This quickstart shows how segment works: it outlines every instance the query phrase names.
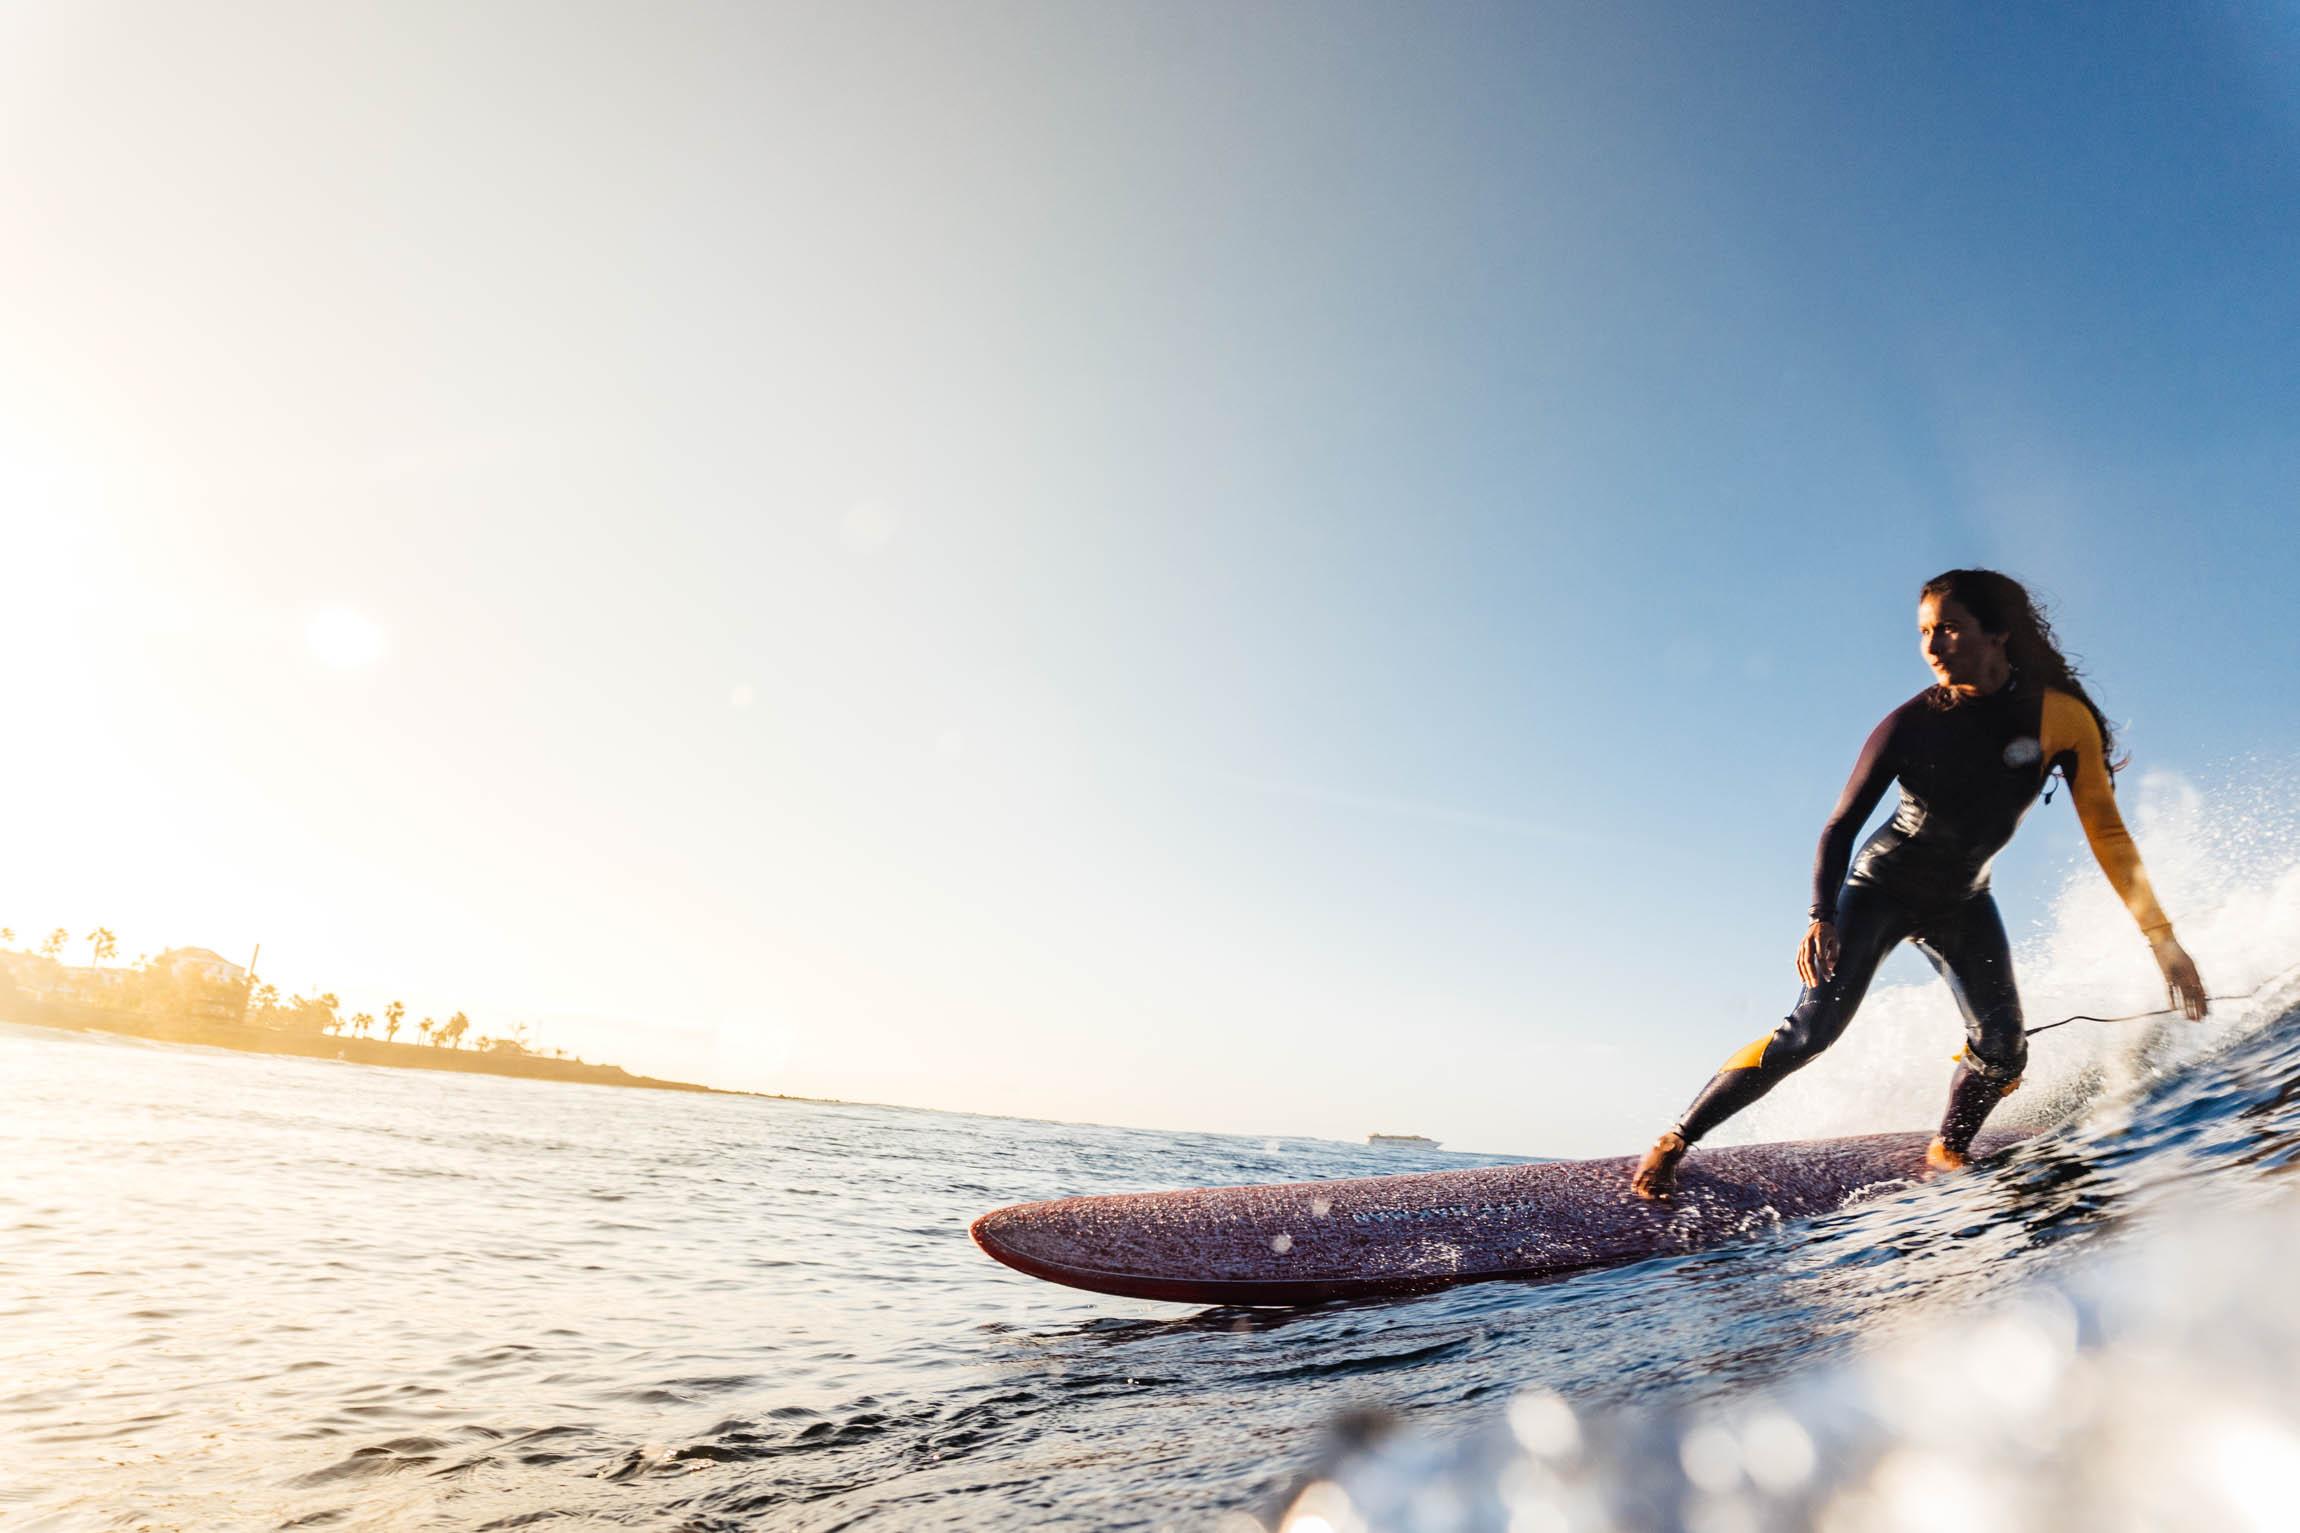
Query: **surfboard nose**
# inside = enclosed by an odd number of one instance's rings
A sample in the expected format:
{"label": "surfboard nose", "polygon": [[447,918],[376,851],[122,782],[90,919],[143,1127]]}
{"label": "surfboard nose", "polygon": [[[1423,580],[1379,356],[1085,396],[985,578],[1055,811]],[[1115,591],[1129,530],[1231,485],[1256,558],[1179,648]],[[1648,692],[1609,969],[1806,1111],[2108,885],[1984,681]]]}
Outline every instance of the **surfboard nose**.
{"label": "surfboard nose", "polygon": [[1043,1203],[1021,1203],[1006,1206],[984,1213],[972,1222],[968,1233],[979,1248],[1000,1260],[1011,1262],[1014,1256],[1045,1244],[1048,1232]]}
{"label": "surfboard nose", "polygon": [[1045,1204],[1025,1204],[1009,1205],[981,1215],[970,1225],[970,1236],[978,1247],[996,1261],[1029,1275],[1060,1282],[1068,1281],[1048,1250],[1048,1232],[1043,1214]]}
{"label": "surfboard nose", "polygon": [[994,1256],[999,1254],[1001,1232],[1011,1227],[1014,1222],[1012,1216],[1024,1205],[1013,1205],[981,1214],[969,1226],[970,1236],[976,1245]]}

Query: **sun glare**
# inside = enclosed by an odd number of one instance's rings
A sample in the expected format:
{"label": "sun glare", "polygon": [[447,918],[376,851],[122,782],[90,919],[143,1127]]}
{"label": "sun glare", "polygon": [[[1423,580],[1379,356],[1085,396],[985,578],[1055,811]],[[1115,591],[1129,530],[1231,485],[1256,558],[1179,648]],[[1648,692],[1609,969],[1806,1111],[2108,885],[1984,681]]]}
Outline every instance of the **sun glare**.
{"label": "sun glare", "polygon": [[376,624],[361,614],[348,608],[332,607],[317,612],[308,621],[305,631],[306,642],[312,655],[328,668],[343,670],[358,669],[373,665],[382,660],[386,647],[384,634]]}

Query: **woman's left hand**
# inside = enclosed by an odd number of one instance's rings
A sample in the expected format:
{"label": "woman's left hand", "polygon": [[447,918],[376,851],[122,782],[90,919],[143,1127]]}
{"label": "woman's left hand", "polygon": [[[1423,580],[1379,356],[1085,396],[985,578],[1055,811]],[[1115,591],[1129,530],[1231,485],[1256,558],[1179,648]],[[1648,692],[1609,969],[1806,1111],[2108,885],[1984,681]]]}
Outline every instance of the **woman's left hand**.
{"label": "woman's left hand", "polygon": [[2201,1020],[2207,1014],[2208,1003],[2206,987],[2193,960],[2173,935],[2169,931],[2152,943],[2153,952],[2163,974],[2173,1006],[2191,1021]]}

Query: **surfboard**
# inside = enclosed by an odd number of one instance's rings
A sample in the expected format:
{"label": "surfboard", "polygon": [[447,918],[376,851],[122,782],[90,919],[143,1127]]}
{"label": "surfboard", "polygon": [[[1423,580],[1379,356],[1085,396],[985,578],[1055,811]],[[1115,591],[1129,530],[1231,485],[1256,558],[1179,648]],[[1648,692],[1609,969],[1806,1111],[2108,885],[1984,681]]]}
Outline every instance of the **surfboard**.
{"label": "surfboard", "polygon": [[[1416,1293],[1479,1280],[1544,1277],[1703,1249],[1792,1220],[1834,1211],[1859,1198],[1924,1178],[1928,1133],[1900,1133],[1696,1150],[1681,1164],[1675,1197],[1650,1203],[1627,1191],[1635,1157],[1498,1166],[1342,1180],[1068,1198],[1009,1206],[983,1215],[972,1224],[973,1240],[994,1259],[1037,1278],[1106,1294],[1195,1304],[1298,1305],[1347,1298]],[[2017,1142],[2020,1132],[1996,1131],[1981,1136],[1975,1158]]]}

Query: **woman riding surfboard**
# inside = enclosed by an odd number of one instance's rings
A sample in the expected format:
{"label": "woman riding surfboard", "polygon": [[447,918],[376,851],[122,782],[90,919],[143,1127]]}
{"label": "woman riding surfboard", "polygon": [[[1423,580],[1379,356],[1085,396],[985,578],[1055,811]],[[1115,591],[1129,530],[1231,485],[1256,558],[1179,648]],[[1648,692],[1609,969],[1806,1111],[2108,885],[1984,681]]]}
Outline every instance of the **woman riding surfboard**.
{"label": "woman riding surfboard", "polygon": [[[1670,1196],[1678,1164],[1694,1143],[1834,1043],[1852,1019],[1881,960],[1901,941],[1912,941],[1948,982],[1967,1027],[1942,1122],[1926,1156],[1935,1169],[1959,1168],[1989,1111],[2020,1083],[2028,1049],[2006,935],[1989,888],[1989,866],[2055,769],[2064,777],[2093,855],[2150,943],[2175,1007],[2193,1021],[2206,1014],[2206,988],[2159,905],[2112,794],[2111,727],[2065,657],[2048,622],[2021,583],[1994,570],[1958,568],[1925,583],[1918,607],[1919,646],[1937,682],[1889,714],[1870,735],[1819,842],[1810,923],[1796,953],[1803,994],[1784,1022],[1728,1059],[1673,1127],[1646,1152],[1632,1177],[1632,1190],[1647,1199]],[[1853,855],[1852,839],[1896,779],[1902,794],[1895,814]]]}

